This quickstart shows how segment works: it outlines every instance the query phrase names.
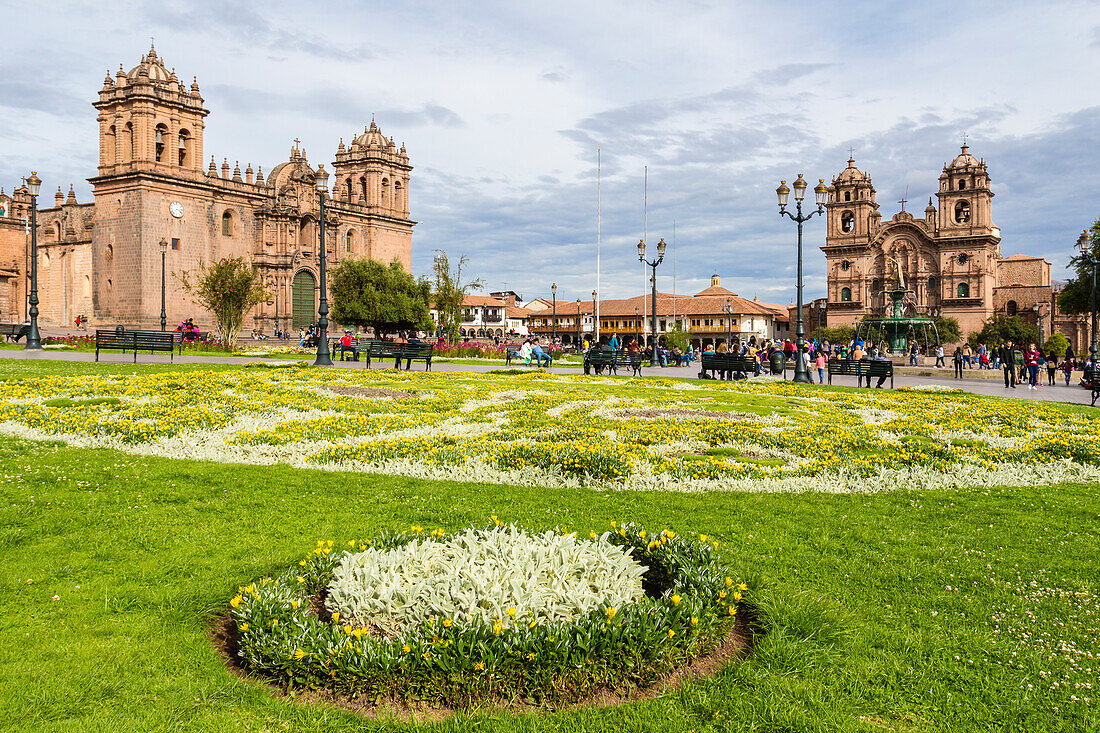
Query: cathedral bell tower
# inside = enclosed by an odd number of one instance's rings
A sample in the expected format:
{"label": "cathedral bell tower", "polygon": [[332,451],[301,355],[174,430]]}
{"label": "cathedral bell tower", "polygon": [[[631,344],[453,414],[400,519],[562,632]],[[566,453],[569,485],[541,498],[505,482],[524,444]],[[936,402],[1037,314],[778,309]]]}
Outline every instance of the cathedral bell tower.
{"label": "cathedral bell tower", "polygon": [[875,198],[876,193],[869,176],[855,166],[853,158],[849,158],[847,167],[833,179],[826,206],[828,213],[827,244],[849,244],[868,241],[881,218]]}
{"label": "cathedral bell tower", "polygon": [[158,168],[202,172],[204,119],[210,112],[204,108],[197,81],[186,87],[151,48],[138,65],[126,73],[121,66],[113,79],[108,72],[99,94],[99,99],[92,104],[99,111],[100,141],[99,176]]}
{"label": "cathedral bell tower", "polygon": [[938,228],[942,236],[982,236],[997,235],[991,220],[991,200],[994,195],[990,189],[990,181],[985,162],[970,155],[968,145],[963,144],[959,155],[950,163],[945,165],[939,178],[938,205]]}
{"label": "cathedral bell tower", "polygon": [[349,147],[345,147],[342,139],[337,150],[335,163],[336,181],[333,197],[338,200],[368,207],[376,214],[403,220],[408,220],[408,185],[412,168],[404,146],[397,148],[392,138],[387,139],[373,120],[361,135],[356,136]]}

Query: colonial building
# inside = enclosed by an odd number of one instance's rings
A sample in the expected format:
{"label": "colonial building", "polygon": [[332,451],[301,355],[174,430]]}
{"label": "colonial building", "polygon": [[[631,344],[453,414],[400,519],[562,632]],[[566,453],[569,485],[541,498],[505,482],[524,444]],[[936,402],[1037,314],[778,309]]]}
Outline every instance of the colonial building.
{"label": "colonial building", "polygon": [[[315,170],[296,139],[287,160],[269,169],[266,178],[261,167],[230,165],[226,156],[219,167],[212,154],[205,169],[204,130],[208,114],[196,79],[188,87],[152,48],[133,69],[106,76],[95,106],[99,128],[99,166],[92,182],[94,202],[78,203],[71,187],[66,197],[59,188],[53,206],[38,211],[40,320],[45,325],[67,325],[84,313],[93,325],[159,327],[161,304],[161,242],[165,242],[167,319],[173,325],[189,317],[209,327],[214,319],[194,304],[177,275],[224,257],[247,257],[258,267],[272,298],[255,308],[246,326],[271,331],[275,325],[298,328],[314,321],[318,296],[319,202],[314,180]],[[410,218],[408,192],[411,166],[403,143],[399,148],[373,121],[346,147],[342,139],[335,151],[332,194],[325,206],[327,261],[332,266],[345,256],[368,257],[386,262],[396,259],[410,270],[413,222]],[[11,268],[5,263],[6,245],[0,244],[0,281]],[[0,214],[0,238],[6,217]]]}
{"label": "colonial building", "polygon": [[19,186],[10,197],[0,188],[0,323],[10,324],[23,322],[27,316],[27,270],[29,243],[29,220],[31,205],[29,190],[24,186]]}
{"label": "colonial building", "polygon": [[965,143],[959,155],[943,167],[935,202],[930,198],[921,218],[903,209],[884,222],[870,177],[855,166],[854,158],[833,180],[828,194],[825,251],[827,270],[827,325],[856,325],[864,316],[885,314],[891,290],[905,290],[905,312],[909,315],[940,314],[958,319],[963,336],[978,330],[993,313],[1024,314],[1036,303],[1051,302],[1050,264],[1043,259],[1018,255],[1002,258],[1000,229],[993,223],[991,181],[985,162],[971,155]]}

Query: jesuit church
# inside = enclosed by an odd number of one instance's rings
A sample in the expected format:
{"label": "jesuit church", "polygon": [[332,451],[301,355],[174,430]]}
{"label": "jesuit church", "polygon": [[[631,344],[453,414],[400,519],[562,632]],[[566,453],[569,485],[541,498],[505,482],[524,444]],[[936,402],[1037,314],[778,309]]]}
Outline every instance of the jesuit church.
{"label": "jesuit church", "polygon": [[1045,259],[1016,254],[1003,259],[1000,248],[1001,230],[993,223],[991,183],[986,163],[972,155],[964,143],[959,154],[943,167],[934,201],[930,198],[921,218],[903,209],[884,222],[870,177],[855,166],[854,158],[833,180],[828,195],[825,251],[828,283],[827,318],[829,327],[857,324],[865,315],[884,315],[890,300],[886,290],[906,289],[905,315],[928,315],[938,313],[958,320],[963,335],[980,330],[984,322],[995,313],[1028,317],[1037,303],[1049,317],[1053,302],[1050,264]]}
{"label": "jesuit church", "polygon": [[[276,325],[297,328],[315,321],[318,295],[319,204],[312,167],[296,139],[287,160],[265,171],[207,159],[203,135],[207,114],[197,81],[186,86],[152,48],[133,69],[106,76],[95,106],[99,128],[99,166],[92,183],[94,202],[78,202],[70,185],[67,195],[58,188],[52,207],[44,208],[49,183],[43,186],[38,215],[40,322],[46,326],[70,326],[78,315],[88,315],[90,326],[125,325],[159,329],[161,304],[161,241],[166,244],[167,319],[170,329],[190,316],[200,325],[212,326],[212,317],[194,304],[173,273],[196,269],[200,262],[244,255],[257,266],[272,298],[255,309],[245,326],[271,333]],[[325,207],[327,260],[330,267],[347,255],[389,262],[395,258],[410,270],[413,222],[409,216],[408,187],[412,168],[403,143],[399,148],[373,121],[348,145],[338,143],[330,183],[334,187]],[[18,187],[10,197],[0,192],[0,322],[23,322],[26,240],[24,229],[31,202],[26,187]]]}

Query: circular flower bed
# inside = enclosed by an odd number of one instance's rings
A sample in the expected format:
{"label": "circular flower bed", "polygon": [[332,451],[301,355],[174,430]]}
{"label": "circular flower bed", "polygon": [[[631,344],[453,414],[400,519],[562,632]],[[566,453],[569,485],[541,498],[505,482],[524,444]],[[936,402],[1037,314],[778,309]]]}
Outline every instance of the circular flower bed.
{"label": "circular flower bed", "polygon": [[534,702],[568,702],[600,690],[626,691],[647,685],[719,644],[733,627],[746,590],[720,564],[715,544],[703,536],[689,540],[666,530],[654,535],[627,523],[601,535],[554,532],[535,533],[494,520],[496,526],[453,532],[385,532],[370,540],[348,542],[350,549],[338,553],[331,542],[320,542],[310,555],[282,573],[240,588],[230,603],[242,663],[286,686],[324,689],[376,699],[421,700],[455,707],[483,701],[523,699]]}

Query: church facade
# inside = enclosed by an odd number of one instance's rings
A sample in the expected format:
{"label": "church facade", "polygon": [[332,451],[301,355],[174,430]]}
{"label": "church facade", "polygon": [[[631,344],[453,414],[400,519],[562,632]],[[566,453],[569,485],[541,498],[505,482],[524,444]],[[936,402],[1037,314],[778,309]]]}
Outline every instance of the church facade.
{"label": "church facade", "polygon": [[992,210],[993,193],[986,163],[972,155],[964,143],[959,154],[943,167],[934,201],[930,197],[922,218],[903,209],[884,222],[870,177],[855,166],[854,158],[833,180],[828,194],[826,242],[822,249],[826,256],[828,289],[827,318],[828,326],[855,325],[866,316],[885,314],[890,299],[886,291],[905,289],[905,315],[941,315],[957,319],[963,336],[981,329],[984,322],[997,312],[1036,320],[1045,306],[1048,314],[1052,303],[1051,264],[1044,259],[1020,255],[1002,258],[1000,229],[994,224]]}
{"label": "church facade", "polygon": [[[92,326],[123,325],[160,328],[162,246],[164,242],[166,306],[169,328],[192,316],[199,325],[213,326],[213,318],[192,301],[177,275],[225,257],[246,257],[256,265],[271,296],[251,313],[245,328],[297,328],[315,321],[319,287],[319,197],[307,154],[296,139],[287,160],[268,170],[230,166],[226,157],[219,166],[211,155],[207,166],[203,140],[207,111],[197,81],[185,86],[152,48],[133,69],[106,76],[98,95],[99,165],[92,183],[94,202],[78,203],[71,186],[66,196],[59,187],[52,207],[38,210],[40,323],[47,326],[70,325],[79,315],[87,315]],[[325,203],[326,257],[330,267],[344,257],[367,257],[386,262],[397,259],[410,271],[412,230],[408,194],[411,166],[404,145],[398,146],[372,121],[347,147],[341,139],[332,164],[332,192]],[[23,232],[7,233],[12,244],[4,246],[6,216],[26,209],[20,188],[14,197],[0,197],[0,279],[5,278],[5,249],[23,249]],[[7,298],[0,295],[0,321],[7,321],[23,304],[22,289],[8,286]]]}

